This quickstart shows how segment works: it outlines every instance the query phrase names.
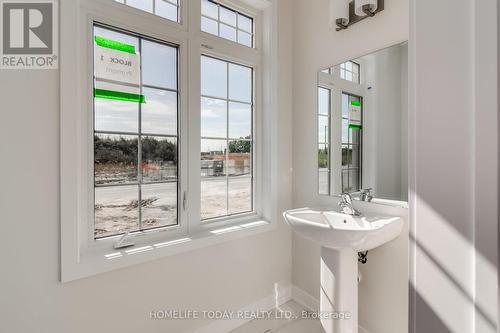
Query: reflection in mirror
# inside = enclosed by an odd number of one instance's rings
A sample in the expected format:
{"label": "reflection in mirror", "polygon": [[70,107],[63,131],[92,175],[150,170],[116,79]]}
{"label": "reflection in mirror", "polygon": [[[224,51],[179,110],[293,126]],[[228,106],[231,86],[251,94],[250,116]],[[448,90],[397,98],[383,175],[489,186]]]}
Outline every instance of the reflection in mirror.
{"label": "reflection in mirror", "polygon": [[318,107],[317,111],[318,137],[317,147],[318,151],[318,191],[320,195],[338,195],[342,193],[351,193],[355,199],[370,201],[374,198],[402,201],[407,201],[407,137],[408,103],[408,63],[407,42],[318,71]]}

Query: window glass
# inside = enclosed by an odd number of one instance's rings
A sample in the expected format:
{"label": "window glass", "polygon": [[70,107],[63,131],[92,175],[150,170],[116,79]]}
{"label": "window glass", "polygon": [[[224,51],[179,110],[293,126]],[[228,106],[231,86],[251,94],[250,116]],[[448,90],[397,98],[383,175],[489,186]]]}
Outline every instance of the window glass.
{"label": "window glass", "polygon": [[139,109],[138,104],[133,104],[128,102],[105,99],[96,99],[94,107],[95,111],[95,129],[99,131],[108,131],[134,133],[138,133],[138,119]]}
{"label": "window glass", "polygon": [[178,20],[178,8],[177,1],[157,0],[155,0],[155,14],[164,18],[177,22]]}
{"label": "window glass", "polygon": [[250,103],[252,102],[252,69],[248,67],[234,64],[229,64],[229,99],[234,101]]}
{"label": "window glass", "polygon": [[94,179],[95,186],[94,197],[94,237],[99,238],[118,235],[128,232],[135,232],[177,224],[178,169],[178,135],[177,48],[169,44],[151,41],[142,37],[102,27],[96,26],[94,30]]}
{"label": "window glass", "polygon": [[238,28],[249,33],[252,33],[253,31],[253,21],[250,17],[240,14],[238,14]]}
{"label": "window glass", "polygon": [[130,6],[138,9],[152,13],[153,11],[153,0],[125,0],[125,3]]}
{"label": "window glass", "polygon": [[178,0],[115,0],[115,2],[121,3],[137,9],[143,11],[153,14],[158,16],[175,22],[179,22],[179,4]]}
{"label": "window glass", "polygon": [[218,6],[215,2],[208,0],[202,0],[201,5],[202,15],[205,16],[218,20],[219,19]]}
{"label": "window glass", "polygon": [[94,137],[94,169],[95,185],[125,184],[126,183],[137,182],[138,178],[137,170],[138,160],[138,135],[132,135],[96,134]]}
{"label": "window glass", "polygon": [[177,48],[172,47],[168,47],[163,44],[146,40],[141,40],[142,74],[143,85],[175,90],[177,89]]}
{"label": "window glass", "polygon": [[318,193],[321,195],[329,195],[330,191],[330,177],[329,173],[330,167],[330,132],[331,98],[331,90],[323,87],[318,87],[318,158]]}
{"label": "window glass", "polygon": [[252,183],[251,178],[247,177],[234,177],[229,179],[228,199],[228,211],[230,215],[235,214],[244,213],[252,210]]}
{"label": "window glass", "polygon": [[201,174],[202,178],[210,178],[215,179],[214,177],[226,176],[226,165],[227,145],[227,141],[223,139],[201,139]]}
{"label": "window glass", "polygon": [[208,137],[225,138],[227,134],[227,101],[219,99],[208,98],[206,97],[202,97],[201,102],[201,137]]}
{"label": "window glass", "polygon": [[229,141],[229,151],[227,165],[227,171],[230,176],[240,176],[244,175],[249,176],[251,175],[251,151],[252,153],[251,141],[242,139],[240,140],[235,140]]}
{"label": "window glass", "polygon": [[253,211],[253,187],[252,156],[253,152],[252,119],[252,82],[253,70],[248,67],[209,57],[202,55],[201,64],[202,82],[201,113],[201,175],[202,179],[201,188],[201,220],[249,212]]}
{"label": "window glass", "polygon": [[218,22],[209,18],[205,17],[202,17],[201,21],[201,25],[202,31],[204,31],[211,34],[218,35]]}
{"label": "window glass", "polygon": [[[343,192],[355,192],[360,190],[361,182],[361,149],[362,145],[361,138],[361,129],[351,125],[349,121],[349,109],[352,102],[359,102],[362,106],[362,101],[360,97],[345,93],[342,93],[342,171],[341,184]],[[356,64],[352,63],[350,68],[355,68]],[[349,68],[348,66],[344,64],[345,68]]]}
{"label": "window glass", "polygon": [[318,118],[318,142],[323,143],[327,143],[330,141],[329,138],[329,117],[327,116],[319,115]]}
{"label": "window glass", "polygon": [[221,22],[223,22],[231,26],[236,27],[236,19],[237,15],[235,11],[231,10],[228,9],[224,7],[220,7],[220,18]]}
{"label": "window glass", "polygon": [[201,30],[203,31],[237,43],[249,47],[253,47],[253,41],[254,35],[252,18],[226,6],[224,6],[213,0],[201,0]]}
{"label": "window glass", "polygon": [[220,37],[230,40],[235,42],[237,37],[236,30],[236,29],[232,27],[222,23],[219,25],[220,33]]}
{"label": "window glass", "polygon": [[227,92],[228,88],[227,77],[228,70],[227,63],[223,61],[210,57],[203,56],[201,60],[201,94],[205,96],[214,97],[225,99],[227,98]]}
{"label": "window glass", "polygon": [[106,187],[99,187],[95,188],[95,223],[94,234],[96,238],[102,238],[121,234],[127,232],[140,231],[139,220],[139,190],[137,185],[132,186]]}
{"label": "window glass", "polygon": [[238,30],[238,42],[243,45],[250,47],[252,47],[252,35],[249,33],[245,32],[241,30]]}
{"label": "window glass", "polygon": [[143,93],[147,102],[143,104],[141,109],[142,113],[142,133],[151,133],[176,136],[177,130],[177,92],[159,89],[143,87]]}
{"label": "window glass", "polygon": [[322,171],[324,170],[320,170],[318,173],[318,182],[319,180],[318,187],[318,193],[321,195],[329,195],[330,191],[329,189],[330,179],[330,173],[328,170]]}
{"label": "window glass", "polygon": [[330,91],[329,89],[321,88],[320,86],[319,90],[318,99],[318,106],[319,104],[318,113],[320,114],[329,116],[330,112]]}
{"label": "window glass", "polygon": [[329,167],[329,145],[327,144],[318,144],[318,168],[321,169],[328,169]]}
{"label": "window glass", "polygon": [[360,84],[360,65],[354,62],[350,61],[343,63],[338,67],[340,70],[340,78],[354,83]]}
{"label": "window glass", "polygon": [[224,216],[228,214],[227,205],[227,194],[228,196],[227,187],[227,179],[205,179],[201,181],[201,199],[200,214],[202,220]]}
{"label": "window glass", "polygon": [[142,186],[141,199],[141,216],[143,223],[143,228],[144,230],[166,226],[177,224],[177,197],[175,194],[177,191],[177,182],[172,182],[170,183],[148,184]]}
{"label": "window glass", "polygon": [[252,134],[252,108],[250,104],[241,103],[233,102],[229,102],[229,138],[237,139],[246,138],[250,138]]}
{"label": "window glass", "polygon": [[142,177],[143,183],[150,182],[159,182],[173,180],[174,182],[177,178],[177,138],[165,137],[143,136],[141,142]]}

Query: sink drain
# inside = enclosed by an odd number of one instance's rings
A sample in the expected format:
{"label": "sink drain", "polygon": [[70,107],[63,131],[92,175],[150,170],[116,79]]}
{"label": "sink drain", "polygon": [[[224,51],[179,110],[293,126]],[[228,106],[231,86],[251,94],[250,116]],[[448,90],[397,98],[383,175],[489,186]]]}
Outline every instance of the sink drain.
{"label": "sink drain", "polygon": [[358,262],[362,264],[366,264],[367,263],[367,259],[368,251],[363,251],[365,252],[358,252]]}

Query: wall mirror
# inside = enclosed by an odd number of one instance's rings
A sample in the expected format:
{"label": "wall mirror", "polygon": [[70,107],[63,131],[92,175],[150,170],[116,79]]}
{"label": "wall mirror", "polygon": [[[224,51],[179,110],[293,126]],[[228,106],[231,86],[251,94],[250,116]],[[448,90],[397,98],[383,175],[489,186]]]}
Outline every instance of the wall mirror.
{"label": "wall mirror", "polygon": [[320,195],[338,195],[342,193],[351,193],[353,199],[375,202],[380,199],[402,201],[407,201],[408,189],[408,155],[407,151],[408,133],[408,47],[406,42],[318,71],[318,104],[317,109],[318,131],[318,190]]}

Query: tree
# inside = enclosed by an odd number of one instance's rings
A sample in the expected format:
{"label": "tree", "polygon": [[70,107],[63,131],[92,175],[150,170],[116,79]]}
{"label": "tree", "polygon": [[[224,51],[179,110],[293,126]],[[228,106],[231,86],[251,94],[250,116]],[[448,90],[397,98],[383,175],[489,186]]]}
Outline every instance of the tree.
{"label": "tree", "polygon": [[250,153],[251,151],[251,141],[249,141],[250,137],[251,136],[247,136],[246,138],[238,140],[232,141],[229,144],[229,153]]}

